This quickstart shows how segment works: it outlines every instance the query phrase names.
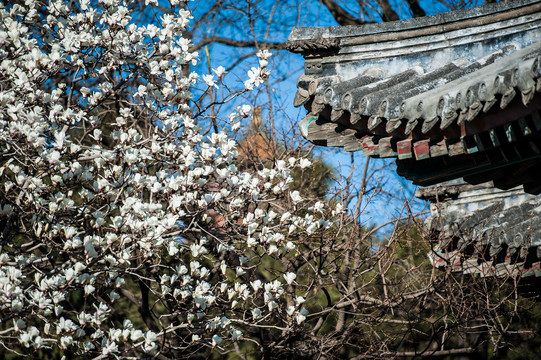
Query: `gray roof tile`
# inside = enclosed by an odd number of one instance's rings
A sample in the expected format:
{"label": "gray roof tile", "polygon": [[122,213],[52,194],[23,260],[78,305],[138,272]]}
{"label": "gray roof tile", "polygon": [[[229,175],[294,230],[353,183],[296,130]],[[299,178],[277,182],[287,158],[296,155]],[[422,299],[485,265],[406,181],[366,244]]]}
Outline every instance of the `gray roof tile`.
{"label": "gray roof tile", "polygon": [[[317,121],[302,120],[303,135],[309,140],[321,145],[341,146],[351,151],[361,150],[369,156],[396,156],[398,160],[444,158],[482,153],[504,146],[503,153],[508,152],[509,144],[530,141],[532,149],[541,145],[540,128],[532,124],[541,109],[541,0],[531,1],[509,1],[428,17],[388,23],[326,28],[295,28],[289,36],[290,50],[301,53],[305,58],[305,73],[299,79],[294,104],[307,107],[309,117],[316,117]],[[327,123],[336,123],[349,131],[338,131]],[[464,176],[464,171],[455,170],[455,176]],[[497,165],[504,166],[515,164],[514,160]],[[423,183],[418,176],[413,180]],[[536,154],[527,154],[528,160]]]}

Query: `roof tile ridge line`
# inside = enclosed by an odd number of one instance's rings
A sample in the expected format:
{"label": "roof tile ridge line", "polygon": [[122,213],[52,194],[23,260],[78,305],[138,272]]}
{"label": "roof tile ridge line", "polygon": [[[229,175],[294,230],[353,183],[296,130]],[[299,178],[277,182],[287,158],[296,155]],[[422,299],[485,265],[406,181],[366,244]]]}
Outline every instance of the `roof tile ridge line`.
{"label": "roof tile ridge line", "polygon": [[[502,1],[465,9],[461,9],[428,16],[381,23],[372,23],[361,25],[335,26],[321,27],[294,27],[288,37],[288,41],[297,41],[318,39],[325,38],[340,38],[358,36],[374,35],[398,30],[403,31],[419,27],[426,23],[425,27],[443,23],[449,23],[505,12],[511,9],[517,9],[530,6],[541,2],[541,0],[515,0],[511,1]],[[353,30],[362,30],[362,32],[356,32]]]}
{"label": "roof tile ridge line", "polygon": [[532,14],[541,11],[541,2],[519,8],[509,12],[503,12],[497,15],[491,14],[484,15],[478,18],[472,18],[454,22],[435,24],[417,28],[413,30],[405,30],[401,32],[384,33],[376,35],[356,37],[351,39],[343,39],[340,44],[342,46],[359,45],[371,43],[377,43],[381,42],[403,40],[423,36],[441,34],[475,26],[476,27],[492,24]]}
{"label": "roof tile ridge line", "polygon": [[[486,74],[491,74],[496,68],[500,72],[508,70],[514,66],[519,66],[512,60],[519,59],[523,59],[527,57],[533,52],[541,50],[541,41],[527,46],[497,60],[492,63],[482,67],[475,71],[464,76],[471,78],[474,74],[478,77],[481,77]],[[471,79],[464,79],[464,77],[460,77],[440,86],[404,100],[405,101],[414,103],[419,100],[424,100],[430,96],[432,96],[436,93],[440,93],[450,91],[447,89],[456,89],[457,84],[462,84]]]}
{"label": "roof tile ridge line", "polygon": [[[493,37],[504,37],[521,33],[534,31],[541,28],[541,12],[539,18],[532,18],[518,24],[509,23],[496,29],[484,31],[478,31],[471,33],[467,33],[459,34],[463,29],[452,30],[438,34],[444,37],[436,40],[432,35],[422,35],[416,38],[415,37],[397,40],[396,37],[392,38],[385,42],[385,40],[361,44],[356,44],[353,46],[363,46],[360,50],[359,47],[343,47],[339,43],[340,51],[335,57],[342,58],[345,56],[351,56],[379,51],[379,58],[384,58],[387,51],[394,52],[409,49],[415,53],[428,51],[419,47],[423,45],[432,45],[430,51],[456,47],[466,44],[479,42],[479,40],[464,41],[460,42],[463,39],[470,39],[474,36],[481,36],[488,33],[497,34]],[[519,29],[519,26],[531,26],[528,30]],[[490,26],[490,24],[483,24],[476,27],[485,27]],[[395,41],[403,41],[402,43],[394,44]],[[412,43],[404,43],[412,40],[416,41]],[[388,47],[389,43],[393,43],[393,47]],[[506,21],[511,21],[514,19],[507,19]],[[445,44],[439,47],[438,44]],[[448,42],[453,40],[453,44]],[[401,55],[392,55],[396,57]],[[529,16],[527,13],[524,17]],[[514,39],[509,42],[514,42]]]}

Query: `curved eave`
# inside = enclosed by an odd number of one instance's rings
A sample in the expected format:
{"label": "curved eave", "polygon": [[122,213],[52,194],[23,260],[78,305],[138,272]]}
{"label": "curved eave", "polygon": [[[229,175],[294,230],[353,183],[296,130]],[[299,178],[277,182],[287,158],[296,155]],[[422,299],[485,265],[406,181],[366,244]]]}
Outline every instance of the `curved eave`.
{"label": "curved eave", "polygon": [[[541,157],[541,64],[541,1],[512,1],[428,17],[390,23],[338,28],[295,28],[290,36],[291,47],[305,55],[305,72],[298,80],[295,106],[305,106],[309,113],[300,123],[302,134],[317,145],[341,146],[350,151],[362,150],[367,156],[394,157],[406,161],[401,171],[410,174],[415,173],[407,160],[424,160],[440,157],[459,157],[479,153],[487,154],[495,149],[521,153],[518,160],[505,159],[500,163],[489,160],[486,167],[479,166],[479,159],[465,169],[457,159],[456,170],[448,176],[476,176],[476,166],[483,171]],[[441,178],[416,174],[409,176],[421,184],[437,183]],[[521,147],[529,142],[528,152]]]}

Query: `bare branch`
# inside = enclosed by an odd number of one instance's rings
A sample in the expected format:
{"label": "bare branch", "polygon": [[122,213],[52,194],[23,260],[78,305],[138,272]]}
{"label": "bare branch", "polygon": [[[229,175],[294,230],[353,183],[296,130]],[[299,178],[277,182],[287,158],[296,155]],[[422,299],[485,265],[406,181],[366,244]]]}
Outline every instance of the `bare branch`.
{"label": "bare branch", "polygon": [[413,17],[422,17],[426,16],[426,12],[424,10],[420,5],[418,1],[419,0],[407,0],[407,2],[411,11],[412,11]]}
{"label": "bare branch", "polygon": [[413,351],[407,352],[400,352],[384,354],[393,357],[425,357],[444,356],[462,354],[466,354],[473,353],[474,349],[467,347],[468,348],[451,349],[447,350],[429,351],[422,353],[418,353]]}
{"label": "bare branch", "polygon": [[320,0],[320,3],[324,5],[329,11],[339,25],[343,26],[350,25],[360,25],[369,23],[361,19],[353,16],[339,5],[333,0]]}
{"label": "bare branch", "polygon": [[378,2],[381,8],[382,14],[382,18],[384,22],[400,20],[398,15],[391,6],[388,0],[378,0]]}

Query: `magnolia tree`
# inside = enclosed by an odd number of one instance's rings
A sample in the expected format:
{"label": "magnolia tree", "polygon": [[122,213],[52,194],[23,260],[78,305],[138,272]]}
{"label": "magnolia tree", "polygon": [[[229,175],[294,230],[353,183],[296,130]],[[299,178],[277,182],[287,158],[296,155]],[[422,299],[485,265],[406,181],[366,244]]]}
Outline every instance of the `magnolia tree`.
{"label": "magnolia tree", "polygon": [[[256,171],[241,172],[235,141],[227,134],[236,130],[242,117],[249,116],[249,106],[240,106],[211,133],[203,133],[204,110],[194,115],[190,106],[193,96],[204,96],[214,89],[223,87],[224,68],[216,68],[213,75],[189,73],[189,65],[197,62],[198,54],[189,52],[190,41],[182,36],[192,17],[180,1],[172,1],[159,22],[145,24],[129,2],[121,0],[28,2],[0,5],[0,316],[0,342],[4,353],[31,354],[38,350],[96,358],[156,356],[173,357],[210,349],[226,351],[245,341],[257,343],[249,334],[262,328],[285,332],[301,327],[309,312],[302,306],[307,294],[297,288],[299,276],[290,263],[297,254],[297,239],[315,237],[334,226],[322,218],[324,203],[304,202],[299,192],[290,188],[292,170],[311,166],[308,159],[288,158]],[[242,93],[264,82],[269,73],[266,67],[270,52],[258,52],[260,66],[250,69]],[[156,1],[148,1],[146,11],[163,11]],[[226,93],[220,102],[227,102],[239,94]],[[264,262],[274,265],[262,272],[259,266]]]}

